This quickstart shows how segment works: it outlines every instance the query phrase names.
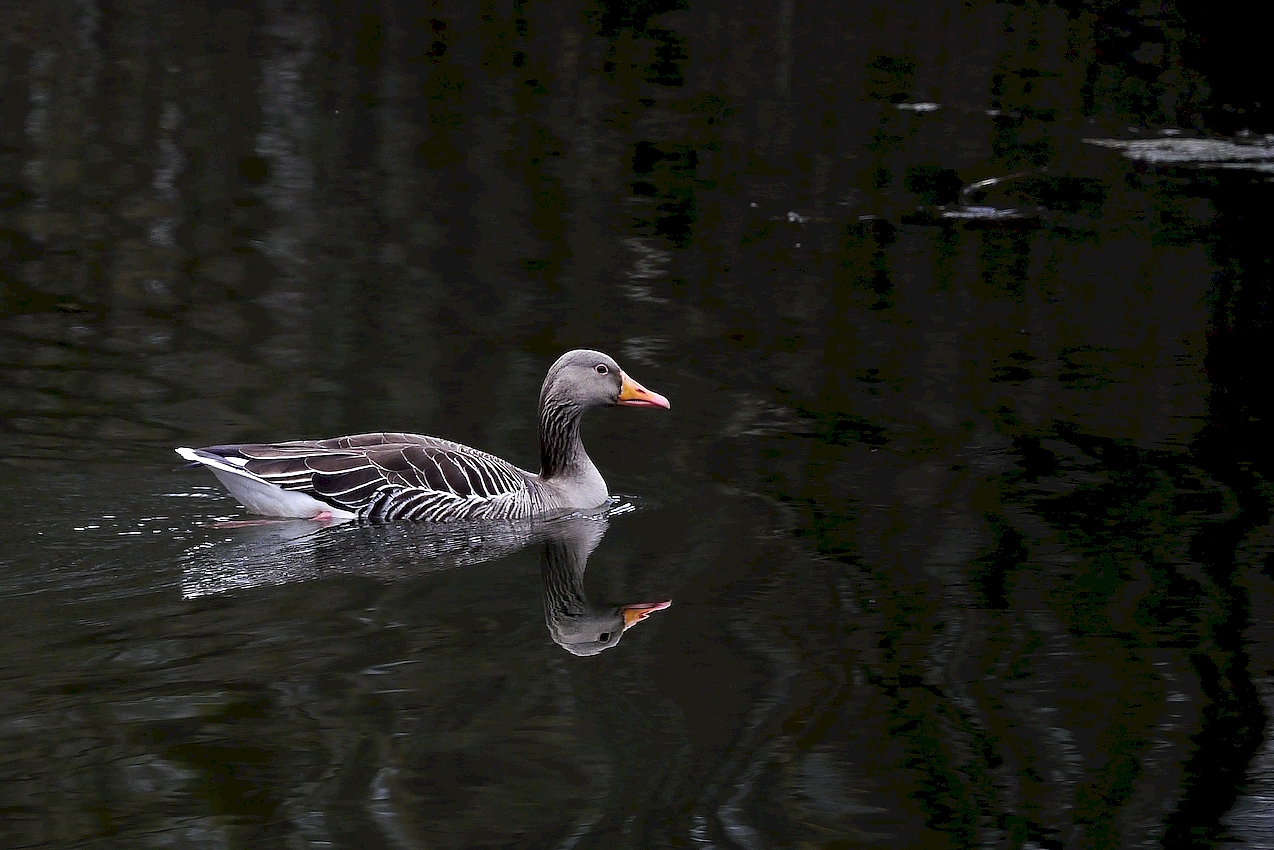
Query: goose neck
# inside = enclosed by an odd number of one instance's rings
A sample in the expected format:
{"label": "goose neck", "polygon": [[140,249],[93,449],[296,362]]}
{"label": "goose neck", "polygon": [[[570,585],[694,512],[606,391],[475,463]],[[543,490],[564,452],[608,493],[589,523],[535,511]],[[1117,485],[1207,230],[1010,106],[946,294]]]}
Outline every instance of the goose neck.
{"label": "goose neck", "polygon": [[541,399],[539,418],[539,434],[541,461],[540,478],[545,479],[568,476],[590,465],[580,435],[582,411],[576,404],[559,400],[547,395]]}

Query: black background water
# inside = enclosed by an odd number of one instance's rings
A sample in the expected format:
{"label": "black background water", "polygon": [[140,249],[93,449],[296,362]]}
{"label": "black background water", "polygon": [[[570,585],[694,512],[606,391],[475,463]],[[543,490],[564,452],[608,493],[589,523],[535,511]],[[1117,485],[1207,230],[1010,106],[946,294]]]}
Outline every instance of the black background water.
{"label": "black background water", "polygon": [[[1237,169],[1144,165],[1084,140],[1231,136],[1255,144],[1270,129],[1261,23],[1204,3],[590,3],[190,2],[0,1],[0,408],[3,424],[0,554],[0,843],[7,847],[995,847],[1270,846],[1274,756],[1265,741],[1274,695],[1272,464],[1268,440],[1269,157]],[[173,473],[172,446],[405,429],[453,438],[535,467],[534,401],[547,364],[571,346],[599,347],[672,402],[672,411],[601,411],[585,423],[590,452],[621,500],[583,582],[593,601],[674,600],[596,658],[563,653],[544,627],[539,542],[441,539],[420,528],[222,527],[247,515],[202,472]]]}

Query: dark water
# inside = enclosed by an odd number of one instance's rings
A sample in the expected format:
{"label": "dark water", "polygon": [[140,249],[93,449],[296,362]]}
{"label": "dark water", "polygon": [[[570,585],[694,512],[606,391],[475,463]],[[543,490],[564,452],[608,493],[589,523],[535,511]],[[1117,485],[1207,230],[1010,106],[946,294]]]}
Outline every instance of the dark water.
{"label": "dark water", "polygon": [[[1274,846],[1274,627],[1274,457],[1269,450],[1270,120],[1262,26],[1208,3],[1014,3],[588,3],[7,1],[0,4],[0,476],[0,845],[7,847],[714,848]],[[176,472],[171,447],[398,429],[447,436],[535,467],[534,399],[548,363],[574,346],[600,347],[673,404],[671,411],[600,411],[585,423],[590,452],[620,500],[577,544],[559,528],[229,526],[247,516],[204,472]],[[556,586],[598,618],[627,602],[673,600],[594,656],[565,652],[546,597]]]}

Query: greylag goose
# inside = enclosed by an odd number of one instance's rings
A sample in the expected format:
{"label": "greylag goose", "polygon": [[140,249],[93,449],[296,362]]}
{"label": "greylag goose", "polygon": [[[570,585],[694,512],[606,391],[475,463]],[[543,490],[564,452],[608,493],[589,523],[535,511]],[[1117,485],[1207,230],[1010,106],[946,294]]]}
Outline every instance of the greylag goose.
{"label": "greylag goose", "polygon": [[541,470],[535,475],[485,452],[439,438],[401,433],[376,433],[317,440],[175,449],[184,459],[207,467],[249,511],[268,516],[317,519],[417,520],[443,522],[524,518],[601,506],[609,496],[606,483],[586,453],[580,435],[581,417],[589,409],[606,406],[670,408],[668,400],[628,377],[612,358],[600,352],[580,349],[565,353],[551,366],[541,388],[538,411]]}
{"label": "greylag goose", "polygon": [[620,605],[595,605],[588,600],[583,584],[588,557],[597,546],[607,527],[606,519],[583,516],[573,516],[554,521],[550,536],[545,542],[541,573],[546,624],[553,641],[576,656],[593,656],[616,645],[626,630],[656,611],[668,608],[672,601],[643,602]]}

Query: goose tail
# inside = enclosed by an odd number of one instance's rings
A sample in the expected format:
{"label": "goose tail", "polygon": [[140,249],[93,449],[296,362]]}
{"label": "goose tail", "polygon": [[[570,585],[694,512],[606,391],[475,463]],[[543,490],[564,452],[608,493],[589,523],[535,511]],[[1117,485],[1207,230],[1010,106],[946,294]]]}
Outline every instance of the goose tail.
{"label": "goose tail", "polygon": [[189,463],[185,465],[201,465],[208,468],[239,502],[250,511],[267,516],[309,519],[325,516],[335,519],[348,519],[357,516],[352,512],[320,501],[301,491],[284,489],[261,478],[246,469],[248,459],[229,454],[221,455],[208,450],[181,447],[174,450]]}

